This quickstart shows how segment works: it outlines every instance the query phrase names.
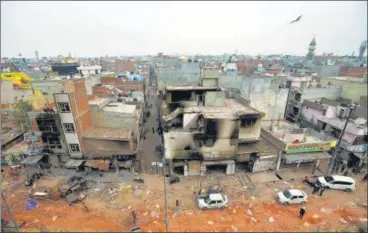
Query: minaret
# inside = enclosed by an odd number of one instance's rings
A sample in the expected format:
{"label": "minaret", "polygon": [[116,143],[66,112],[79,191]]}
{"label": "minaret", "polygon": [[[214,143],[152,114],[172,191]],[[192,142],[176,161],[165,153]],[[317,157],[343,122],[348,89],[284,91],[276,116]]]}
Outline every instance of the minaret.
{"label": "minaret", "polygon": [[313,60],[315,53],[314,54],[316,47],[316,41],[314,37],[313,39],[310,43],[308,49],[307,60],[311,60],[309,61]]}

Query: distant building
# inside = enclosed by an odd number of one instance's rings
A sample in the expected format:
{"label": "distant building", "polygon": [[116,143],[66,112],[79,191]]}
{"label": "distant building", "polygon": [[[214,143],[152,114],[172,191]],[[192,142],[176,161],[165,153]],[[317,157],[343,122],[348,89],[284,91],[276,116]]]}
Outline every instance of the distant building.
{"label": "distant building", "polygon": [[65,58],[67,59],[62,59],[60,60],[62,61],[53,63],[51,66],[53,72],[57,72],[59,76],[72,76],[79,73],[78,69],[77,69],[79,66],[79,64],[76,59],[70,58]]}

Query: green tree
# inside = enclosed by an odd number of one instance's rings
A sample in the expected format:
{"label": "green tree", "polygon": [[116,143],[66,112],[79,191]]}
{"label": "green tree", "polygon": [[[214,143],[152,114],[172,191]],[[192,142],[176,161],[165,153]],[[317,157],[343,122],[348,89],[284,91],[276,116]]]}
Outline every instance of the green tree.
{"label": "green tree", "polygon": [[28,112],[32,111],[32,105],[26,100],[24,100],[24,96],[20,97],[21,98],[16,97],[14,98],[14,102],[15,103],[11,104],[11,108],[13,111],[13,115],[15,119],[19,120],[20,123],[24,131],[26,131],[26,132],[32,129],[31,123],[28,116]]}

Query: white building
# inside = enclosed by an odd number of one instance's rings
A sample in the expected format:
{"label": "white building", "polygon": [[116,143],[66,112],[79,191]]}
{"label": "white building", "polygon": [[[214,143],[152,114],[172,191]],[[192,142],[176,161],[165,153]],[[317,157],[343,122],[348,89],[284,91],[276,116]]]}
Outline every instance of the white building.
{"label": "white building", "polygon": [[100,74],[101,72],[102,67],[98,65],[93,65],[95,66],[81,66],[77,68],[80,73],[84,76],[88,76]]}

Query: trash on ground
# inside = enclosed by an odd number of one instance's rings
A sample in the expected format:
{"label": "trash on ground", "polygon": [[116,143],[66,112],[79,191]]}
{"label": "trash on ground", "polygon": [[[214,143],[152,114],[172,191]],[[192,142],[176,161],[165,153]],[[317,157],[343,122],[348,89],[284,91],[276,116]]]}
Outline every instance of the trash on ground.
{"label": "trash on ground", "polygon": [[32,199],[28,199],[26,202],[26,210],[28,211],[37,207],[37,203],[36,200]]}
{"label": "trash on ground", "polygon": [[247,209],[247,214],[251,216],[253,215],[251,210],[249,209]]}
{"label": "trash on ground", "polygon": [[138,178],[134,178],[133,181],[139,183],[144,183],[144,179],[140,178],[136,177]]}
{"label": "trash on ground", "polygon": [[237,232],[238,228],[234,227],[236,226],[231,225],[233,232]]}
{"label": "trash on ground", "polygon": [[272,216],[270,217],[269,218],[269,222],[274,222],[274,218]]}
{"label": "trash on ground", "polygon": [[344,220],[345,219],[340,218],[340,220],[341,222],[346,224],[348,222]]}
{"label": "trash on ground", "polygon": [[53,216],[52,221],[54,222],[57,218],[57,216]]}
{"label": "trash on ground", "polygon": [[213,225],[215,223],[212,221],[208,221],[209,226],[210,225]]}

